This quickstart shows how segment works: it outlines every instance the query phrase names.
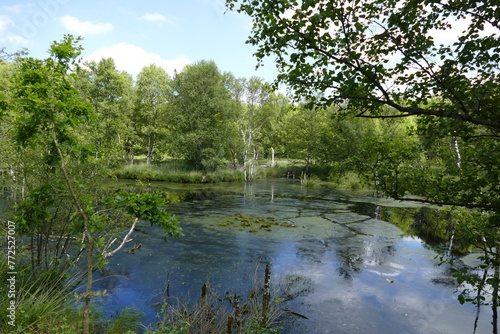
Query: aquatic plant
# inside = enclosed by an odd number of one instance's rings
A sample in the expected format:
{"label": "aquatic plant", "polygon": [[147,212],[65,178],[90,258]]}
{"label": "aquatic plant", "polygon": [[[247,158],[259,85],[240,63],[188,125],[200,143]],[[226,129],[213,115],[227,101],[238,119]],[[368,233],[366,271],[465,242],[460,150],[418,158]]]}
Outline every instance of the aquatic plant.
{"label": "aquatic plant", "polygon": [[313,175],[307,175],[307,174],[302,172],[301,175],[300,179],[301,181],[301,185],[305,186],[306,187],[313,187],[319,182],[319,178]]}
{"label": "aquatic plant", "polygon": [[217,225],[223,227],[232,227],[249,228],[248,232],[255,233],[261,231],[272,231],[272,228],[287,227],[298,227],[290,221],[279,221],[274,217],[270,216],[262,217],[264,216],[248,215],[244,215],[240,213],[236,213],[236,214],[224,217],[222,222]]}

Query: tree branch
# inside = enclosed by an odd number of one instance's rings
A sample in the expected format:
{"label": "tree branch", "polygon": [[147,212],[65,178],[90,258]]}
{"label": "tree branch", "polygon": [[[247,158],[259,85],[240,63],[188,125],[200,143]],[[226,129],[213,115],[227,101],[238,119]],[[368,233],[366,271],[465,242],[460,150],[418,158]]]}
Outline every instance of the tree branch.
{"label": "tree branch", "polygon": [[103,250],[102,254],[104,258],[107,258],[113,255],[121,249],[124,245],[126,243],[132,240],[127,238],[129,238],[129,237],[132,233],[138,221],[138,217],[137,219],[136,217],[128,233],[126,234],[121,243],[115,250],[108,252],[107,251],[108,248],[111,247],[112,243],[116,240],[116,238]]}
{"label": "tree branch", "polygon": [[436,205],[443,206],[456,206],[463,207],[471,209],[478,209],[498,211],[500,210],[499,206],[485,204],[463,203],[452,202],[436,201],[416,198],[396,197],[392,197],[396,200],[403,201],[411,201],[423,203]]}

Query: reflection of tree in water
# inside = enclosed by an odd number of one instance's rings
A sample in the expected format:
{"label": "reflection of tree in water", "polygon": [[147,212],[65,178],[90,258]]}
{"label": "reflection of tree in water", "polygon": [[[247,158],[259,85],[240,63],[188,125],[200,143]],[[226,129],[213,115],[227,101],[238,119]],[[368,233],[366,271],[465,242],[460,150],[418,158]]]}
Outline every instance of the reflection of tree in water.
{"label": "reflection of tree in water", "polygon": [[[488,306],[492,307],[493,327],[493,333],[498,333],[498,309],[500,305],[500,273],[499,230],[497,225],[491,223],[492,219],[487,213],[451,207],[440,209],[426,207],[412,208],[377,206],[373,204],[361,203],[354,203],[351,208],[356,212],[369,215],[375,218],[389,222],[399,227],[406,235],[417,236],[424,241],[423,247],[433,250],[443,255],[441,260],[450,264],[452,276],[460,283],[458,289],[460,303],[471,302],[478,308],[474,325],[474,333],[476,333],[481,306]],[[477,253],[480,264],[472,267],[456,263],[456,258],[470,253],[472,251]],[[445,282],[454,285],[454,281],[447,280]],[[443,283],[439,280],[432,280],[436,283]]]}
{"label": "reflection of tree in water", "polygon": [[332,249],[328,246],[336,241],[330,240],[303,239],[297,243],[297,256],[306,260],[314,262],[322,262],[323,259],[328,251]]}
{"label": "reflection of tree in water", "polygon": [[347,249],[340,249],[337,253],[341,260],[337,271],[339,275],[346,279],[353,279],[353,274],[361,271],[361,267],[364,261],[360,254],[357,254],[361,251],[359,249],[350,247],[345,248]]}
{"label": "reflection of tree in water", "polygon": [[337,267],[336,270],[343,279],[351,280],[365,268],[365,265],[384,265],[390,262],[390,258],[396,254],[396,248],[392,241],[383,238],[371,241],[357,237],[333,237],[322,240],[306,239],[299,242],[297,249],[297,256],[308,261],[320,263],[326,260],[332,260],[332,257],[336,258]]}
{"label": "reflection of tree in water", "polygon": [[425,242],[424,247],[439,251],[446,248],[454,255],[466,255],[470,249],[470,244],[467,240],[467,236],[461,235],[461,232],[455,228],[455,220],[453,215],[447,210],[424,207],[413,208],[384,206],[368,203],[354,203],[350,207],[353,211],[364,215],[368,215],[376,219],[386,221],[399,227],[407,236],[416,236]]}

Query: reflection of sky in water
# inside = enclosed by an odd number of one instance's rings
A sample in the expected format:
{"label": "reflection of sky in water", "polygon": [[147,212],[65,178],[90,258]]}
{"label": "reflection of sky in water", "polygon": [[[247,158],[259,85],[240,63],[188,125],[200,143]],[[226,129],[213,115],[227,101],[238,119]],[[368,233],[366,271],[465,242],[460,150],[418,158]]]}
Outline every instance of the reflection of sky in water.
{"label": "reflection of sky in water", "polygon": [[[133,243],[143,242],[142,250],[134,254],[120,253],[112,258],[104,275],[118,275],[98,281],[95,286],[111,290],[110,294],[105,300],[107,312],[114,312],[125,306],[135,306],[147,313],[150,320],[154,319],[155,310],[151,305],[157,302],[165,287],[166,278],[170,273],[170,295],[177,296],[188,294],[197,299],[202,285],[207,281],[222,294],[224,289],[243,293],[259,262],[268,262],[272,264],[274,286],[284,285],[290,277],[301,277],[309,288],[287,304],[288,308],[307,316],[310,320],[296,319],[287,333],[448,333],[471,332],[475,314],[471,305],[459,305],[451,287],[433,283],[433,279],[447,277],[446,269],[438,266],[435,252],[423,246],[420,239],[403,235],[400,229],[389,223],[375,219],[375,212],[351,211],[351,203],[373,202],[374,198],[356,198],[351,194],[331,192],[325,189],[306,189],[292,183],[262,181],[237,189],[236,183],[229,190],[247,195],[226,195],[207,200],[188,202],[172,209],[184,223],[184,236],[177,240],[163,241],[161,230],[142,224],[143,233],[135,232]],[[239,227],[220,227],[220,223],[237,213],[266,217],[270,216],[295,224],[296,228],[284,227],[253,233]],[[484,307],[478,333],[488,333],[491,311]],[[397,205],[384,199],[384,205]]]}

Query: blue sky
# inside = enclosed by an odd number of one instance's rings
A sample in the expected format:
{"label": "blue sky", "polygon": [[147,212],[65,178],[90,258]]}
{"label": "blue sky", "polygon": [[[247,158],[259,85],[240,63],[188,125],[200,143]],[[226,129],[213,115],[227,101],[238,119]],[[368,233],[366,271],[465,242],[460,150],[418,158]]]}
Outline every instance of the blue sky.
{"label": "blue sky", "polygon": [[51,42],[62,38],[64,34],[82,35],[85,59],[114,58],[118,68],[135,75],[146,65],[153,63],[163,67],[172,75],[174,69],[181,71],[184,65],[203,60],[214,60],[221,71],[229,71],[238,77],[259,76],[268,81],[273,81],[277,73],[271,61],[255,72],[256,59],[252,56],[255,51],[254,47],[244,44],[250,32],[251,22],[249,18],[241,14],[230,12],[225,14],[224,0],[84,0],[0,0],[0,46],[6,47],[10,52],[25,48],[29,49],[31,57],[45,58]]}

